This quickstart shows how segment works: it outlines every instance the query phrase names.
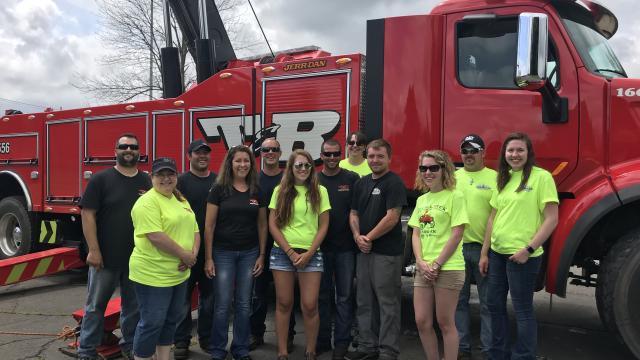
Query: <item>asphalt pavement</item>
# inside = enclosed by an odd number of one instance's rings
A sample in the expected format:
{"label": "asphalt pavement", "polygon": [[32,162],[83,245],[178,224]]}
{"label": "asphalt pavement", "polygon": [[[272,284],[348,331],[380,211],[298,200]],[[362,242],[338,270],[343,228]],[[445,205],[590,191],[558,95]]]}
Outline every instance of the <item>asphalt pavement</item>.
{"label": "asphalt pavement", "polygon": [[[86,296],[86,272],[74,271],[0,288],[0,360],[46,359],[51,360],[67,360],[72,358],[62,353],[59,349],[65,347],[67,342],[56,339],[55,335],[61,332],[64,327],[77,325],[70,314],[83,306]],[[538,354],[552,360],[576,359],[593,360],[599,359],[616,360],[630,360],[635,359],[613,334],[607,333],[601,324],[597,312],[593,288],[581,288],[569,286],[567,299],[552,297],[543,291],[535,295],[535,305],[539,328]],[[410,279],[404,278],[403,285],[402,336],[400,360],[424,359],[413,316]],[[276,352],[272,305],[267,321],[266,344],[250,354],[255,359],[275,359]],[[304,332],[299,312],[294,352],[290,356],[291,360],[302,359],[304,354]],[[472,291],[472,325],[477,330],[479,321],[477,295]],[[191,359],[198,360],[210,359],[195,342],[191,348]],[[329,353],[319,356],[320,360],[327,360],[332,357]],[[480,341],[475,330],[475,346]],[[474,355],[481,359],[477,348]]]}

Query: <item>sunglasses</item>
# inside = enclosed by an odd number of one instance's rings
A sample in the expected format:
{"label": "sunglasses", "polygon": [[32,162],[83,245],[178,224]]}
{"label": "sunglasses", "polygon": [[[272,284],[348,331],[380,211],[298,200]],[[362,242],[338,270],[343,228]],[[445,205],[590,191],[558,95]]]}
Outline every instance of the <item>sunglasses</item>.
{"label": "sunglasses", "polygon": [[330,151],[325,151],[321,153],[323,154],[322,155],[326,157],[340,157],[341,153],[340,151],[328,152]]}
{"label": "sunglasses", "polygon": [[306,163],[301,162],[297,162],[293,164],[294,168],[299,170],[303,169],[308,170],[313,166],[309,163],[305,162]]}
{"label": "sunglasses", "polygon": [[461,149],[461,155],[474,154],[478,154],[480,150],[476,148],[465,148]]}
{"label": "sunglasses", "polygon": [[134,150],[139,150],[139,145],[137,144],[118,144],[116,148],[119,150],[125,150],[129,149]]}
{"label": "sunglasses", "polygon": [[262,147],[261,150],[262,153],[267,153],[271,152],[275,153],[280,152],[280,148],[278,147]]}
{"label": "sunglasses", "polygon": [[434,164],[436,165],[424,166],[426,165],[421,165],[417,168],[419,168],[419,172],[423,173],[427,171],[428,170],[433,173],[437,172],[441,170],[442,166],[438,164]]}
{"label": "sunglasses", "polygon": [[361,141],[354,141],[352,140],[348,142],[348,145],[355,146],[361,146],[365,145],[365,143]]}

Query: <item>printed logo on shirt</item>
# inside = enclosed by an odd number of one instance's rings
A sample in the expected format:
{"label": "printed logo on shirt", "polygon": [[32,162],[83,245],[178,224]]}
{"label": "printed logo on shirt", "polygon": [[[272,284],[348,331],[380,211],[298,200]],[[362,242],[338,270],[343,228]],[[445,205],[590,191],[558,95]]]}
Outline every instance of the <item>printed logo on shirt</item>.
{"label": "printed logo on shirt", "polygon": [[435,227],[435,221],[433,217],[429,215],[429,209],[427,208],[424,213],[419,219],[422,228],[428,227],[431,228]]}
{"label": "printed logo on shirt", "polygon": [[525,185],[525,188],[524,186],[523,191],[528,192],[534,191],[533,190],[533,188],[531,186],[527,185]]}
{"label": "printed logo on shirt", "polygon": [[345,184],[343,185],[338,185],[338,192],[346,192],[350,191],[350,186],[349,184]]}
{"label": "printed logo on shirt", "polygon": [[476,185],[476,188],[480,190],[491,190],[493,189],[489,186],[485,184],[480,184]]}
{"label": "printed logo on shirt", "polygon": [[144,189],[139,189],[138,191],[138,195],[140,196],[144,195],[147,191]]}
{"label": "printed logo on shirt", "polygon": [[250,198],[249,205],[255,206],[259,206],[259,203],[257,199],[253,198],[251,200]]}
{"label": "printed logo on shirt", "polygon": [[376,188],[373,189],[371,195],[379,195],[381,194],[381,190],[380,189],[376,187]]}

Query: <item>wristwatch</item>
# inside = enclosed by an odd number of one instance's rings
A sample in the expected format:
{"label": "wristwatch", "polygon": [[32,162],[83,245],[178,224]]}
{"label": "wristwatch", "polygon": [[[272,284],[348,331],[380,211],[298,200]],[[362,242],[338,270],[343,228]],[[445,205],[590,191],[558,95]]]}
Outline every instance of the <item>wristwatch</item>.
{"label": "wristwatch", "polygon": [[533,249],[529,244],[526,248],[526,249],[529,254],[533,254],[535,251],[534,247]]}

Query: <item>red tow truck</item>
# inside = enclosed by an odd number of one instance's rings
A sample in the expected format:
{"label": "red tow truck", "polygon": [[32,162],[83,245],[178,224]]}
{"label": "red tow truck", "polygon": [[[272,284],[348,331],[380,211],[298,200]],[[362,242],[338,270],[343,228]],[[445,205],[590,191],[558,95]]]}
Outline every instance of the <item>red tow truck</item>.
{"label": "red tow truck", "polygon": [[418,154],[424,149],[441,148],[458,158],[459,139],[471,131],[485,138],[488,164],[495,168],[502,139],[511,131],[528,132],[534,143],[538,164],[553,173],[560,196],[559,225],[548,242],[540,288],[565,298],[568,284],[596,287],[596,301],[604,325],[617,334],[640,359],[640,169],[640,148],[636,143],[640,128],[640,81],[628,78],[607,41],[615,34],[619,25],[614,14],[593,0],[445,0],[427,15],[376,19],[367,22],[367,55],[353,54],[334,56],[317,48],[305,48],[256,59],[236,59],[212,2],[167,1],[191,46],[198,68],[198,85],[183,93],[177,78],[175,48],[163,49],[164,100],[30,114],[11,115],[0,118],[0,257],[13,259],[0,261],[0,285],[7,279],[4,275],[22,256],[43,243],[62,245],[82,239],[78,202],[91,175],[114,164],[113,140],[123,131],[137,133],[141,146],[141,168],[148,171],[152,159],[163,156],[176,157],[179,170],[187,170],[186,147],[192,139],[205,138],[213,149],[212,170],[217,168],[227,148],[244,143],[258,149],[263,138],[276,135],[283,147],[283,159],[294,148],[307,148],[319,162],[320,143],[329,136],[344,144],[348,133],[359,128],[371,138],[385,137],[393,146],[392,168],[412,187]]}

